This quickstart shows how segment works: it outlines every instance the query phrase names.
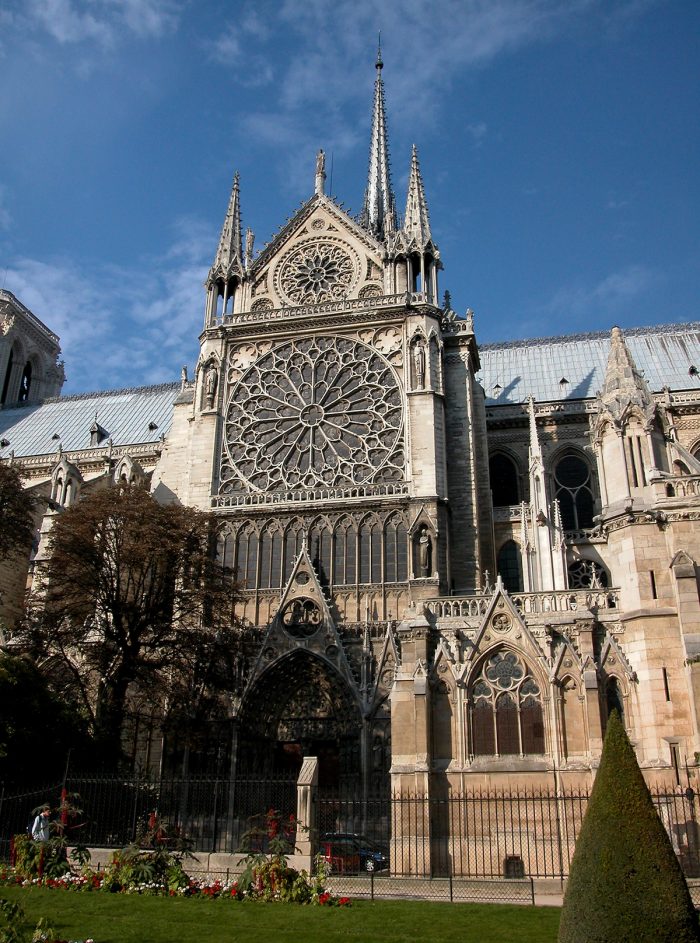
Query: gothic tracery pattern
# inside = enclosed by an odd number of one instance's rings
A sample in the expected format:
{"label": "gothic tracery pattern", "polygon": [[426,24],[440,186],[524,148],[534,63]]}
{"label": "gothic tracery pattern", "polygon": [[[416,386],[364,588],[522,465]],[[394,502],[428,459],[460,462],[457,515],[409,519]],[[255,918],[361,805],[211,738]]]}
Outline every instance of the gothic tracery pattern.
{"label": "gothic tracery pattern", "polygon": [[500,649],[485,659],[478,675],[471,688],[470,706],[471,720],[471,752],[475,755],[519,755],[544,753],[544,733],[541,689],[526,664],[512,651]]}
{"label": "gothic tracery pattern", "polygon": [[281,266],[278,278],[278,286],[284,296],[294,305],[313,304],[338,300],[346,297],[356,277],[356,267],[350,254],[346,249],[330,241],[316,241],[296,247]]}
{"label": "gothic tracery pattern", "polygon": [[379,483],[403,480],[403,411],[398,379],[386,360],[361,342],[347,338],[322,336],[283,343],[263,355],[246,371],[231,391],[226,414],[225,456],[222,465],[222,493],[239,490],[274,491],[322,487],[349,487],[369,482]]}

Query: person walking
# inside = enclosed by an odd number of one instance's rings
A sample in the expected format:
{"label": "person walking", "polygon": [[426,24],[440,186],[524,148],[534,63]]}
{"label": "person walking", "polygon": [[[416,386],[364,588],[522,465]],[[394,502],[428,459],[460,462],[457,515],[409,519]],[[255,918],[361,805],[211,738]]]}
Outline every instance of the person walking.
{"label": "person walking", "polygon": [[49,820],[50,814],[50,807],[44,806],[37,815],[32,826],[31,833],[33,840],[39,842],[48,842],[50,837],[50,824]]}

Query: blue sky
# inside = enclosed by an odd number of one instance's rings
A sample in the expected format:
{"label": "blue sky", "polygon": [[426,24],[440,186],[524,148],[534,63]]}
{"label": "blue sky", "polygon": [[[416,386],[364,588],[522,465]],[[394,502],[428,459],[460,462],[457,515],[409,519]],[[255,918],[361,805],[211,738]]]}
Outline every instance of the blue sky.
{"label": "blue sky", "polygon": [[381,29],[393,180],[402,211],[412,142],[418,145],[433,229],[445,265],[440,290],[449,289],[455,310],[475,309],[477,338],[482,342],[697,319],[700,278],[700,2],[689,0],[413,0],[380,3],[367,0],[198,0],[4,0],[0,9],[0,280],[62,337],[69,392],[177,380],[182,363],[195,363],[204,299],[202,284],[216,247],[235,168],[240,171],[243,214],[259,249],[313,191],[314,155],[323,146],[333,167],[332,192],[354,214],[361,209],[366,172],[377,30]]}

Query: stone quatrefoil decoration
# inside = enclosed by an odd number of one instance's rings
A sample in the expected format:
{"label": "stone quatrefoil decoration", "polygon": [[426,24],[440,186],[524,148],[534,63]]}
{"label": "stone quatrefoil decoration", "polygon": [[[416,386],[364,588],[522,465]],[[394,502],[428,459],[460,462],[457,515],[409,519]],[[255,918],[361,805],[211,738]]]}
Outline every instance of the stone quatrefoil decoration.
{"label": "stone quatrefoil decoration", "polygon": [[257,359],[232,387],[226,411],[222,491],[241,490],[272,491],[337,487],[345,488],[366,483],[389,483],[403,480],[404,471],[402,398],[396,373],[383,356],[359,341],[341,337],[321,336],[282,343]]}

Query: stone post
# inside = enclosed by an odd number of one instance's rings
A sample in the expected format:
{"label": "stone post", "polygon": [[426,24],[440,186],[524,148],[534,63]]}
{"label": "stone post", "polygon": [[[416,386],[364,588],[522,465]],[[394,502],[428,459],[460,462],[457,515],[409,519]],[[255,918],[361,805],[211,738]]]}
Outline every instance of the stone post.
{"label": "stone post", "polygon": [[312,859],[317,838],[317,802],[318,780],[318,757],[304,756],[302,766],[297,781],[297,836],[296,843],[298,856],[307,859],[300,865],[310,872],[312,865]]}

